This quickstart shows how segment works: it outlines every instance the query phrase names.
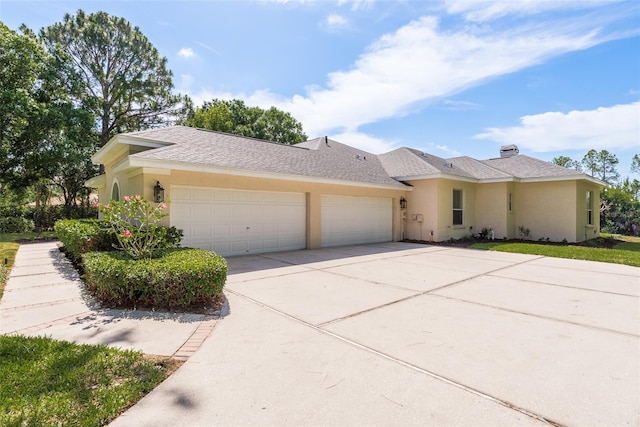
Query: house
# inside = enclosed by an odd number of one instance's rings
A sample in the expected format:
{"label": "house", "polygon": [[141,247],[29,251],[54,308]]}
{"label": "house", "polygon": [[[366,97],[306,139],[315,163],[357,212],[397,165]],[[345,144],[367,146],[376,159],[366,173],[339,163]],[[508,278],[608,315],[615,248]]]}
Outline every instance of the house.
{"label": "house", "polygon": [[481,161],[466,157],[444,159],[409,148],[402,148],[380,155],[375,155],[323,137],[292,146],[188,127],[175,126],[117,135],[92,157],[93,162],[104,165],[104,173],[88,181],[87,186],[97,188],[101,204],[137,193],[153,201],[154,186],[162,185],[165,199],[171,201],[167,223],[184,230],[183,245],[209,249],[224,255],[231,255],[411,239],[437,241],[462,238],[489,228],[496,239],[518,237],[518,227],[530,228],[530,239],[546,238],[557,241],[580,241],[599,236],[599,193],[604,184],[584,174],[517,153],[517,147],[506,147],[499,158]]}

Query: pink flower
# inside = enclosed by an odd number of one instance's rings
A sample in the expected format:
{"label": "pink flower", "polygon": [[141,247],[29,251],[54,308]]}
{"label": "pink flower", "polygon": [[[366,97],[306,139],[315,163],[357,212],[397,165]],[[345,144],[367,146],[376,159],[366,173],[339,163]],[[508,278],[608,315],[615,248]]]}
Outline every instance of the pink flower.
{"label": "pink flower", "polygon": [[163,209],[167,209],[167,204],[165,203],[163,203],[159,206]]}
{"label": "pink flower", "polygon": [[128,230],[124,230],[123,234],[124,234],[125,237],[131,237],[131,232]]}
{"label": "pink flower", "polygon": [[124,200],[128,202],[129,200],[130,202],[130,197],[128,196],[124,196]]}
{"label": "pink flower", "polygon": [[141,197],[140,195],[136,195],[135,197],[138,201],[139,199],[140,201]]}
{"label": "pink flower", "polygon": [[97,208],[99,208],[101,206],[99,202],[94,202],[93,204],[92,202],[92,207]]}

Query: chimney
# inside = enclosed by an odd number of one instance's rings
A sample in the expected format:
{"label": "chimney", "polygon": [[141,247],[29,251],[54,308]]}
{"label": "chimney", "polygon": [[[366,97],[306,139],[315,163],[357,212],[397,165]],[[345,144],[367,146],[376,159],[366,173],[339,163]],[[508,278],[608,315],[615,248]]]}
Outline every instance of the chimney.
{"label": "chimney", "polygon": [[500,150],[500,157],[503,158],[507,158],[515,156],[519,154],[519,150],[517,146],[512,144],[510,145],[506,145],[501,147]]}

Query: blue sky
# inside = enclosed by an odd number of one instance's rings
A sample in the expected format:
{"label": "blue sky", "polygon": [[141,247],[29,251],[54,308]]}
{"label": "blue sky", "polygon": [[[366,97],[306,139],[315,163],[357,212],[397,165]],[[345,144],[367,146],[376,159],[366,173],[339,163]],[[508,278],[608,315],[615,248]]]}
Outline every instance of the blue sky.
{"label": "blue sky", "polygon": [[144,33],[168,61],[177,91],[191,96],[197,105],[214,98],[241,98],[250,105],[275,106],[293,114],[301,122],[310,138],[325,135],[376,154],[405,145],[443,157],[466,155],[482,159],[496,157],[502,144],[518,144],[521,153],[548,160],[563,154],[579,160],[590,148],[610,150],[620,158],[619,173],[628,175],[632,155],[640,152],[640,2],[596,1],[377,1],[57,1],[1,0],[0,20],[14,30],[22,23],[35,30],[62,20],[65,13],[104,11],[127,19]]}

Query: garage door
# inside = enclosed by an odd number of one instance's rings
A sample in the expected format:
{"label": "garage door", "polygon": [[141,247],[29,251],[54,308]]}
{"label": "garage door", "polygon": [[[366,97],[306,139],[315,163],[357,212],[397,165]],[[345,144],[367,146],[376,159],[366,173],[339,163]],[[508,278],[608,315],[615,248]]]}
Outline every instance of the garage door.
{"label": "garage door", "polygon": [[324,195],[321,198],[321,206],[322,246],[325,247],[352,244],[368,243],[392,241],[392,198],[359,197]]}
{"label": "garage door", "polygon": [[287,193],[229,190],[192,187],[171,186],[171,224],[185,231],[182,245],[212,250],[224,256],[285,250],[302,249],[306,247],[306,198],[304,193]]}

